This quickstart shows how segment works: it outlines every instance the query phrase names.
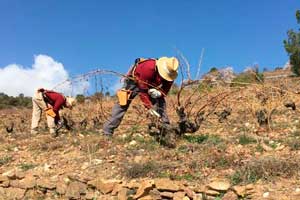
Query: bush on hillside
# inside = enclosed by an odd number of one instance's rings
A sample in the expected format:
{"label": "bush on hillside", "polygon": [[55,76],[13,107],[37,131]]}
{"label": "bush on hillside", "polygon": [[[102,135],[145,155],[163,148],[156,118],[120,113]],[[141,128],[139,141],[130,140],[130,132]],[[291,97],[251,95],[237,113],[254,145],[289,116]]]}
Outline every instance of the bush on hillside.
{"label": "bush on hillside", "polygon": [[235,87],[236,86],[243,87],[241,86],[246,86],[253,83],[262,83],[264,81],[264,77],[263,73],[258,72],[258,70],[254,71],[248,71],[238,74],[232,81],[231,86]]}
{"label": "bush on hillside", "polygon": [[4,93],[0,93],[0,109],[15,107],[24,107],[28,108],[32,107],[32,98],[30,97],[25,97],[24,94],[18,94],[20,95],[16,97],[10,96],[8,96],[8,95]]}

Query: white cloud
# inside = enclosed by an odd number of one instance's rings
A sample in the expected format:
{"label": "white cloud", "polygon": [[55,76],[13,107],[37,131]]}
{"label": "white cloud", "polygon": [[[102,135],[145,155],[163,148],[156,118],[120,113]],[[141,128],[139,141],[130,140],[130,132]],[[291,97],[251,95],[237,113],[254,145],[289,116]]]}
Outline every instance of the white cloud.
{"label": "white cloud", "polygon": [[[12,96],[16,96],[22,93],[26,96],[32,96],[36,88],[42,88],[51,89],[69,78],[69,74],[64,68],[63,64],[56,61],[51,57],[46,55],[38,55],[34,57],[34,63],[31,68],[27,68],[21,65],[15,64],[11,64],[0,69],[0,92],[3,92],[8,95]],[[66,87],[64,84],[63,88],[66,90],[60,92],[68,93],[66,94],[69,95],[82,92],[76,90],[82,90],[82,88]],[[85,86],[88,86],[88,83],[85,83]]]}

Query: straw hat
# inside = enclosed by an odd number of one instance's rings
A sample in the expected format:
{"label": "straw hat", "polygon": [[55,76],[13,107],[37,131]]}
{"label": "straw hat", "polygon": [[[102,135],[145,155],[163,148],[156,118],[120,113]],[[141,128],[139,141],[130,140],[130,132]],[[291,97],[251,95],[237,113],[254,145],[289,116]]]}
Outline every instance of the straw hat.
{"label": "straw hat", "polygon": [[161,77],[168,81],[174,81],[176,78],[178,74],[178,70],[179,62],[177,59],[178,58],[173,57],[167,58],[169,57],[160,57],[156,62],[156,66],[157,64],[158,71]]}
{"label": "straw hat", "polygon": [[76,99],[71,97],[66,97],[66,103],[68,107],[73,107],[76,103]]}

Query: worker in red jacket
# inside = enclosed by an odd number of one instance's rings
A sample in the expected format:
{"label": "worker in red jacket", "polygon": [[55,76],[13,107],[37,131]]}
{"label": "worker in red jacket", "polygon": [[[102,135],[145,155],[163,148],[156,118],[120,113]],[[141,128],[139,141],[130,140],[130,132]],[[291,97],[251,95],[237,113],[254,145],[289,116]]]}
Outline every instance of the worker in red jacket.
{"label": "worker in red jacket", "polygon": [[112,110],[112,114],[110,119],[105,123],[103,127],[103,131],[104,135],[108,136],[112,136],[114,131],[120,124],[133,98],[134,98],[138,93],[140,97],[149,114],[153,115],[161,119],[161,121],[165,123],[169,123],[168,117],[166,113],[166,106],[165,97],[168,93],[172,85],[178,74],[178,69],[179,63],[176,57],[162,57],[158,59],[148,59],[140,61],[137,61],[135,65],[129,70],[128,76],[125,80],[123,88],[121,91],[128,93],[125,103],[120,97],[125,95],[119,95],[120,90],[118,92],[119,102],[115,104]]}
{"label": "worker in red jacket", "polygon": [[51,135],[56,137],[57,135],[56,127],[60,122],[60,118],[59,111],[65,107],[71,109],[75,104],[75,99],[71,97],[66,97],[59,93],[41,88],[36,91],[32,99],[33,105],[32,121],[31,128],[31,133],[33,134],[37,134],[38,132],[38,127],[40,120],[42,112],[45,111],[47,120],[47,123],[50,130]]}

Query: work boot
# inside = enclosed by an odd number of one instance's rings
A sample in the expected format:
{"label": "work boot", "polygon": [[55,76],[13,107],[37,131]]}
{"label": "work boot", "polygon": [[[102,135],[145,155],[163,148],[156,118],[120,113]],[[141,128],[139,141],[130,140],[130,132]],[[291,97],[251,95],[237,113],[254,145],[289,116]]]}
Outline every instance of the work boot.
{"label": "work boot", "polygon": [[54,132],[56,133],[52,133],[51,135],[54,139],[55,138],[59,136],[58,132]]}
{"label": "work boot", "polygon": [[106,137],[112,137],[113,133],[108,132],[102,129],[99,131],[100,135],[102,135]]}
{"label": "work boot", "polygon": [[53,138],[59,137],[58,136],[58,131],[57,131],[54,129],[50,129],[50,133]]}
{"label": "work boot", "polygon": [[111,134],[103,134],[103,136],[107,139],[112,139],[113,135]]}
{"label": "work boot", "polygon": [[103,135],[100,140],[100,141],[105,143],[106,144],[111,144],[113,142],[113,138],[112,134],[103,134]]}
{"label": "work boot", "polygon": [[105,131],[101,129],[99,132],[101,136],[102,135],[103,140],[106,141],[111,141],[113,137],[113,134],[112,133],[108,133]]}
{"label": "work boot", "polygon": [[31,129],[31,134],[36,135],[38,134],[38,128],[35,128]]}

